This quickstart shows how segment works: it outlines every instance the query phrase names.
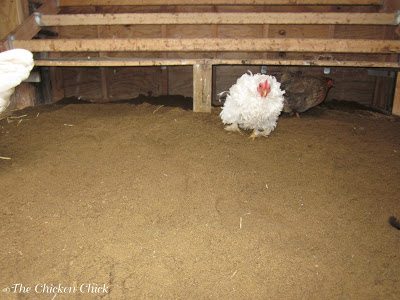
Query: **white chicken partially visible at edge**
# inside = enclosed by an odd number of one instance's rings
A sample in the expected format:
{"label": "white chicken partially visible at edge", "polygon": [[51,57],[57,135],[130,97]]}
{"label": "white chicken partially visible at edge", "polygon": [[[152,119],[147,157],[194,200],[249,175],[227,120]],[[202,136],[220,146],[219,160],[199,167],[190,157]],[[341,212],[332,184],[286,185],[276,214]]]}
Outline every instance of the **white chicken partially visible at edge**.
{"label": "white chicken partially visible at edge", "polygon": [[220,116],[224,124],[230,124],[224,128],[229,131],[240,131],[239,128],[246,129],[252,129],[253,131],[251,138],[255,138],[259,136],[267,136],[275,129],[278,118],[283,108],[284,96],[285,91],[280,89],[280,83],[273,76],[261,74],[253,74],[250,72],[241,76],[233,86],[229,90],[223,107]]}
{"label": "white chicken partially visible at edge", "polygon": [[34,65],[33,56],[31,52],[27,50],[23,49],[14,49],[0,53],[0,114],[9,106],[10,102],[10,98],[14,91],[16,86],[17,86],[24,80],[28,78],[31,71]]}

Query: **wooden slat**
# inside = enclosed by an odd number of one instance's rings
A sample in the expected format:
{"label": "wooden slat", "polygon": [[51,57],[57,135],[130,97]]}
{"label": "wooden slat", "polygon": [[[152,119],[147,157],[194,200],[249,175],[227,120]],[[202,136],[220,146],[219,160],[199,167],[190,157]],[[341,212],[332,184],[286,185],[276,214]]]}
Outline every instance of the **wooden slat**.
{"label": "wooden slat", "polygon": [[[35,60],[35,66],[58,67],[115,67],[122,66],[126,67],[143,66],[168,66],[191,65],[203,63],[206,62],[204,60],[182,59],[119,59],[104,58],[100,59],[93,59],[89,60],[75,59],[57,59]],[[347,67],[358,67],[381,68],[400,68],[400,64],[395,62],[367,61],[348,61],[326,60],[288,60],[266,59],[210,59],[212,60],[207,60],[209,64],[216,65],[272,65],[295,66],[312,66]]]}
{"label": "wooden slat", "polygon": [[60,6],[79,6],[102,5],[174,5],[382,5],[382,0],[232,0],[230,1],[224,0],[152,0],[59,0]]}
{"label": "wooden slat", "polygon": [[289,38],[285,39],[281,38],[273,39],[232,39],[204,38],[202,39],[65,39],[43,40],[18,40],[13,43],[14,47],[27,49],[33,52],[92,52],[105,51],[109,52],[118,51],[157,51],[168,52],[172,51],[189,52],[206,52],[213,51],[218,52],[222,51],[226,52],[247,51],[253,52],[276,51],[299,52],[321,52],[344,53],[400,53],[400,40],[371,40],[349,39],[303,39]]}
{"label": "wooden slat", "polygon": [[395,93],[394,99],[393,101],[392,114],[399,116],[400,116],[400,72],[397,72],[397,77]]}
{"label": "wooden slat", "polygon": [[[30,15],[21,25],[19,25],[15,31],[10,34],[13,38],[18,39],[30,39],[32,38],[40,31],[41,27],[36,23],[34,15]],[[55,0],[46,0],[41,6],[38,10],[38,13],[47,14],[56,14],[59,10],[58,8]]]}
{"label": "wooden slat", "polygon": [[367,61],[348,61],[326,60],[295,60],[261,59],[241,59],[243,60],[235,59],[213,59],[212,62],[213,65],[271,65],[294,66],[313,66],[336,67],[357,67],[380,68],[400,68],[400,64],[396,62]]}
{"label": "wooden slat", "polygon": [[193,112],[211,112],[211,106],[212,84],[212,65],[207,63],[203,63],[199,64],[195,64],[193,67]]}
{"label": "wooden slat", "polygon": [[84,59],[53,59],[35,60],[35,66],[58,67],[114,67],[123,66],[127,67],[150,66],[178,66],[193,65],[201,62],[204,60],[185,59],[135,59],[123,58],[117,59],[113,58],[109,58],[105,59],[104,58],[100,59],[92,59],[88,60]]}
{"label": "wooden slat", "polygon": [[148,13],[144,14],[132,13],[122,13],[118,14],[76,14],[54,15],[42,15],[41,22],[41,26],[61,26],[84,25],[105,25],[152,24],[348,24],[371,25],[397,25],[396,16],[394,13]]}
{"label": "wooden slat", "polygon": [[24,12],[22,5],[23,0],[17,0],[15,1],[2,1],[0,8],[0,39],[4,39],[9,33],[22,23],[25,17]]}

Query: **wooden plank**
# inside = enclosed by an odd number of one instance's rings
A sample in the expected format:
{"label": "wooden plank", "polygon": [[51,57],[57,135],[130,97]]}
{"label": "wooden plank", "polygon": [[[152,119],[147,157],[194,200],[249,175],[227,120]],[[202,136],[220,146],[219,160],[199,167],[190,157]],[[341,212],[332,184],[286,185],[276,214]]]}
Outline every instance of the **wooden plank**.
{"label": "wooden plank", "polygon": [[169,74],[169,95],[182,95],[186,97],[190,97],[193,98],[193,66],[168,66]]}
{"label": "wooden plank", "polygon": [[275,59],[213,59],[212,62],[213,65],[265,65],[288,66],[313,66],[336,67],[359,67],[382,68],[400,68],[400,64],[396,62],[369,61],[349,61],[327,60],[297,60],[281,59],[283,60]]}
{"label": "wooden plank", "polygon": [[201,64],[195,64],[193,67],[193,112],[211,112],[212,76],[212,65],[207,63],[203,63]]}
{"label": "wooden plank", "polygon": [[[63,74],[62,69],[53,67],[49,67],[51,68],[48,68],[48,74],[50,81],[50,83],[46,83],[43,88],[47,88],[50,90],[45,93],[50,96],[47,100],[51,100],[50,103],[53,103],[58,101],[64,98],[65,94],[65,90],[63,86]],[[53,52],[55,53],[49,53],[49,59],[56,59],[60,58],[61,54],[62,53]]]}
{"label": "wooden plank", "polygon": [[[31,39],[39,32],[41,28],[35,20],[35,16],[31,14],[24,22],[18,26],[16,30],[10,33],[13,39]],[[43,14],[56,14],[59,10],[56,3],[56,0],[45,0],[43,4],[40,7],[37,12]],[[11,42],[12,45],[12,41]]]}
{"label": "wooden plank", "polygon": [[53,15],[42,15],[41,22],[41,26],[62,26],[85,25],[119,25],[140,24],[144,25],[159,24],[347,24],[370,25],[397,25],[396,14],[392,13],[148,13],[144,14],[134,13],[122,13],[118,14],[75,14]]}
{"label": "wooden plank", "polygon": [[[192,65],[202,63],[206,60],[178,59],[119,59],[104,58],[100,59],[93,59],[89,60],[83,59],[57,59],[35,60],[35,66],[70,67],[113,67],[124,66],[128,67],[141,66],[167,66]],[[348,61],[326,60],[296,60],[260,59],[212,59],[207,61],[213,65],[266,65],[299,66],[319,66],[342,67],[359,67],[382,68],[400,68],[400,64],[396,62],[368,61]]]}
{"label": "wooden plank", "polygon": [[35,60],[35,65],[38,66],[71,67],[113,67],[124,66],[128,67],[147,66],[176,66],[193,65],[201,62],[201,60],[185,59],[186,60],[178,59],[144,59],[114,58],[110,58],[104,59],[58,59],[57,60],[53,59]]}
{"label": "wooden plank", "polygon": [[397,78],[396,85],[395,94],[393,102],[392,113],[394,115],[400,116],[400,72],[397,72]]}
{"label": "wooden plank", "polygon": [[151,39],[64,39],[42,40],[17,40],[13,42],[14,47],[27,49],[33,52],[93,52],[104,51],[108,52],[119,51],[140,51],[145,52],[150,51],[171,52],[169,51],[192,52],[206,52],[213,51],[218,52],[222,51],[231,52],[243,51],[258,52],[270,51],[305,52],[357,53],[400,53],[400,40],[336,39],[298,39],[294,38],[260,39],[255,38],[251,39],[239,39],[229,38],[223,39],[213,38],[191,39]]}
{"label": "wooden plank", "polygon": [[21,21],[21,10],[17,8],[21,7],[20,6],[20,0],[16,1],[2,1],[2,4],[0,6],[0,39],[3,39],[7,37],[8,33],[15,29],[21,23],[23,19]]}
{"label": "wooden plank", "polygon": [[16,87],[15,91],[10,98],[10,104],[9,109],[11,110],[22,109],[28,107],[34,106],[36,104],[38,97],[36,89],[34,85],[30,83],[27,83],[23,82],[23,83]]}
{"label": "wooden plank", "polygon": [[59,0],[60,6],[80,6],[103,5],[111,5],[115,6],[126,5],[177,5],[382,5],[382,0],[233,0],[229,1],[225,0],[171,0],[167,1],[163,0]]}

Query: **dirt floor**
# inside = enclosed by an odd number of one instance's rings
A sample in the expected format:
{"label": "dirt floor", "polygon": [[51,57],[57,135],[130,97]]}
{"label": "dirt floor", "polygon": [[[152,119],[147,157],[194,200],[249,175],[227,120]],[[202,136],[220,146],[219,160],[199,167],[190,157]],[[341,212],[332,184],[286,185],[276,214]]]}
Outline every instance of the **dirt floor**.
{"label": "dirt floor", "polygon": [[400,298],[400,232],[388,224],[389,215],[400,217],[400,120],[369,111],[323,107],[315,109],[299,118],[282,117],[271,137],[251,141],[246,133],[242,135],[224,131],[216,107],[212,114],[196,114],[179,106],[180,98],[167,107],[165,97],[149,103],[87,104],[67,103],[14,112],[14,117],[0,121],[0,156],[12,158],[0,161],[0,299],[53,299],[88,299],[154,299],[396,299]]}

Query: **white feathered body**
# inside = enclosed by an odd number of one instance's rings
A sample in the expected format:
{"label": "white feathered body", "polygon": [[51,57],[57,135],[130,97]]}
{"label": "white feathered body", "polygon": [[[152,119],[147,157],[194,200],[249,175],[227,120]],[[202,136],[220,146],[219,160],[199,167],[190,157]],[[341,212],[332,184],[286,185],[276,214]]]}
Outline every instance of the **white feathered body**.
{"label": "white feathered body", "polygon": [[17,86],[24,80],[28,78],[31,71],[34,65],[33,57],[32,53],[26,50],[22,49],[15,49],[7,51],[0,53],[0,113],[4,111],[8,106],[10,102],[10,98],[14,91],[16,86]]}
{"label": "white feathered body", "polygon": [[[236,124],[243,129],[251,129],[264,132],[266,137],[276,126],[278,118],[283,108],[285,91],[280,89],[280,83],[273,76],[261,74],[251,74],[250,72],[241,76],[234,85],[230,88],[223,107],[220,116],[224,124]],[[270,83],[271,91],[266,97],[262,97],[257,90],[258,85],[266,80]]]}

